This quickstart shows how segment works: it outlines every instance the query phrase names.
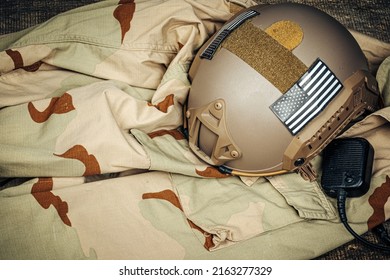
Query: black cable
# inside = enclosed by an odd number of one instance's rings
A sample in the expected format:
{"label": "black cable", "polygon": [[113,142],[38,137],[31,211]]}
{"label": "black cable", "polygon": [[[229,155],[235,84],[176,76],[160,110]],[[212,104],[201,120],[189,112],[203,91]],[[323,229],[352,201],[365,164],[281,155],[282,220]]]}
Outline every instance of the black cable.
{"label": "black cable", "polygon": [[359,235],[349,226],[345,208],[347,193],[344,189],[339,189],[337,197],[337,202],[338,210],[341,221],[346,228],[355,238],[366,246],[374,249],[381,250],[387,253],[390,253],[390,247],[384,246],[370,242]]}

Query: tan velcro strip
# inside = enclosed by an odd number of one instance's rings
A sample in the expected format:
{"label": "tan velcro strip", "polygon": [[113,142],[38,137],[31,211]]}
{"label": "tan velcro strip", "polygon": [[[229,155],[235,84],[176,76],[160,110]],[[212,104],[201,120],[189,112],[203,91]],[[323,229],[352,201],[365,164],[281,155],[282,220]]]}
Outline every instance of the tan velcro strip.
{"label": "tan velcro strip", "polygon": [[283,93],[287,92],[308,69],[306,65],[289,50],[264,31],[256,27],[249,20],[231,33],[229,37],[223,42],[222,46],[239,57],[263,76]]}

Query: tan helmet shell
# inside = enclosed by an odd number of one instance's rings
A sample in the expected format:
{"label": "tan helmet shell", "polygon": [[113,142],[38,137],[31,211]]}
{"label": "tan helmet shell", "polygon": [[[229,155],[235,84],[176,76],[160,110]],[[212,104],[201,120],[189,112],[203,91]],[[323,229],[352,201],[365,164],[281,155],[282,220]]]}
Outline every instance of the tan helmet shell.
{"label": "tan helmet shell", "polygon": [[[223,26],[219,32],[206,43],[198,53],[190,70],[190,77],[192,84],[187,103],[185,121],[188,131],[190,148],[203,160],[213,165],[222,166],[228,172],[235,174],[261,176],[278,174],[304,167],[316,155],[352,120],[366,110],[376,110],[379,96],[375,79],[369,74],[366,59],[359,46],[346,28],[329,15],[313,7],[300,4],[285,3],[287,4],[259,5],[243,10]],[[326,65],[325,71],[333,74],[332,78],[339,87],[336,93],[325,104],[326,90],[333,81],[324,82],[328,77],[313,82],[319,85],[310,90],[312,95],[323,88],[322,102],[318,104],[320,97],[309,101],[318,105],[294,105],[295,100],[282,98],[286,96],[298,96],[293,91],[293,86],[301,85],[305,76],[309,75],[310,80],[315,80],[313,72],[316,63]],[[293,131],[284,120],[280,120],[295,110],[300,128]],[[309,95],[308,91],[297,94],[305,95],[306,101]],[[287,106],[290,113],[283,112],[283,106]]]}

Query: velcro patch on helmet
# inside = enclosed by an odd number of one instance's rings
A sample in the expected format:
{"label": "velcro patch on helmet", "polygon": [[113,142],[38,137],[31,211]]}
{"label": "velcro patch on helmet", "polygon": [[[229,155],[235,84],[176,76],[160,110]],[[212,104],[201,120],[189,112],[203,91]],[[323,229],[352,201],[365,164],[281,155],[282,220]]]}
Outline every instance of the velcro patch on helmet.
{"label": "velcro patch on helmet", "polygon": [[284,20],[283,21],[279,21],[272,24],[272,25],[265,29],[265,32],[272,37],[282,45],[289,50],[292,50],[299,46],[303,39],[303,31],[299,24],[292,21]]}
{"label": "velcro patch on helmet", "polygon": [[211,60],[213,57],[215,53],[222,43],[229,35],[231,32],[237,28],[247,20],[260,14],[256,11],[252,10],[248,10],[248,11],[242,13],[231,21],[225,24],[218,32],[214,37],[214,38],[205,49],[199,57]]}
{"label": "velcro patch on helmet", "polygon": [[327,106],[327,104],[342,90],[343,85],[325,63],[319,59],[317,59],[304,75],[299,79],[297,83],[292,86],[289,91],[272,104],[270,107],[274,113],[283,123],[292,134],[295,135],[300,131]]}
{"label": "velcro patch on helmet", "polygon": [[281,44],[271,36],[264,31],[247,21],[231,33],[227,39],[223,42],[222,47],[235,54],[263,76],[283,93],[287,92],[291,87],[307,70],[307,66],[288,49]]}

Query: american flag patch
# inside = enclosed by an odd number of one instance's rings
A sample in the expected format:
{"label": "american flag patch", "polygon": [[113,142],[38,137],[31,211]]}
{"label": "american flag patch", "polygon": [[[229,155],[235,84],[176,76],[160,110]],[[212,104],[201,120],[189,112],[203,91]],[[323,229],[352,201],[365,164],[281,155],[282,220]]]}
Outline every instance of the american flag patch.
{"label": "american flag patch", "polygon": [[199,57],[204,58],[210,60],[212,59],[217,49],[228,36],[232,31],[238,27],[247,20],[259,14],[257,11],[249,10],[245,12],[244,12],[238,16],[230,22],[223,26],[218,32],[213,39]]}
{"label": "american flag patch", "polygon": [[293,135],[295,135],[304,128],[304,126],[308,123],[323,110],[332,99],[340,92],[343,87],[342,83],[337,78],[324,62],[319,59],[317,59],[304,75],[286,93],[270,106],[271,109],[274,113],[284,124]]}

